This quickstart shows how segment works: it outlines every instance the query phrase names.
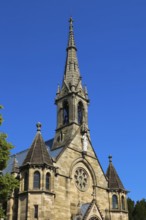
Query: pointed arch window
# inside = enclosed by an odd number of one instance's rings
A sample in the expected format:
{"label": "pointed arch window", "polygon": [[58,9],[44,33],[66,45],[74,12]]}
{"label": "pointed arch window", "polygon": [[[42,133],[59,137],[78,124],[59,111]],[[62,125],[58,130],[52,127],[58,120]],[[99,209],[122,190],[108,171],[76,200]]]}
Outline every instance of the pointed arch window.
{"label": "pointed arch window", "polygon": [[28,189],[28,175],[27,171],[24,175],[24,191],[27,191]]}
{"label": "pointed arch window", "polygon": [[34,175],[33,188],[36,189],[40,189],[40,174],[37,170],[35,173],[34,171]]}
{"label": "pointed arch window", "polygon": [[82,124],[83,120],[83,103],[80,101],[78,104],[78,123],[81,124]]}
{"label": "pointed arch window", "polygon": [[113,195],[112,198],[112,208],[114,209],[118,209],[118,199],[117,195]]}
{"label": "pointed arch window", "polygon": [[46,190],[49,190],[50,188],[50,173],[47,173],[46,176]]}
{"label": "pointed arch window", "polygon": [[63,125],[65,125],[69,123],[69,105],[67,101],[64,101],[63,106]]}
{"label": "pointed arch window", "polygon": [[125,199],[123,195],[121,198],[122,211],[123,210],[125,210]]}

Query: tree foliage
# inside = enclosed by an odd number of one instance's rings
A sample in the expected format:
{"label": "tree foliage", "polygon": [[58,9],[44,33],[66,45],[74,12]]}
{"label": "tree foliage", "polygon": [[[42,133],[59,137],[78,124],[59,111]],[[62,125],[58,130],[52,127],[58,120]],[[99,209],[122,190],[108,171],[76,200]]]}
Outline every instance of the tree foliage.
{"label": "tree foliage", "polygon": [[7,137],[7,135],[3,133],[0,133],[0,170],[2,171],[7,166],[7,162],[9,158],[10,154],[10,150],[14,147],[9,143],[8,143],[6,139]]}
{"label": "tree foliage", "polygon": [[136,202],[136,204],[133,212],[134,220],[146,220],[146,200],[144,199],[141,200]]}
{"label": "tree foliage", "polygon": [[135,202],[133,201],[129,198],[127,200],[128,208],[129,216],[129,220],[133,220],[133,213],[135,205]]}
{"label": "tree foliage", "polygon": [[[8,143],[6,139],[7,139],[7,135],[4,133],[0,132],[0,218],[4,217],[5,209],[5,205],[8,199],[11,195],[14,189],[17,188],[18,188],[18,181],[13,175],[9,174],[6,174],[4,176],[2,171],[6,168],[8,160],[10,155],[10,151],[13,147],[12,144]],[[0,125],[2,125],[3,119],[1,113],[0,116]],[[2,109],[2,106],[0,106],[0,109]]]}
{"label": "tree foliage", "polygon": [[130,220],[146,220],[146,199],[141,199],[143,200],[138,201],[135,203],[130,199],[128,198],[127,202],[128,202],[129,219]]}
{"label": "tree foliage", "polygon": [[12,192],[15,187],[18,186],[18,182],[16,178],[10,174],[6,174],[0,177],[0,203],[6,202],[11,195]]}
{"label": "tree foliage", "polygon": [[[2,123],[3,119],[1,113],[0,116],[0,126]],[[0,109],[2,109],[3,108],[0,104]]]}
{"label": "tree foliage", "polygon": [[[10,154],[10,150],[13,148],[12,144],[8,143],[6,139],[7,139],[7,135],[4,133],[0,132],[0,171],[2,171],[7,166],[7,162],[9,158]],[[0,125],[2,124],[3,120],[1,113],[0,116]],[[2,109],[2,106],[0,106],[0,109]]]}

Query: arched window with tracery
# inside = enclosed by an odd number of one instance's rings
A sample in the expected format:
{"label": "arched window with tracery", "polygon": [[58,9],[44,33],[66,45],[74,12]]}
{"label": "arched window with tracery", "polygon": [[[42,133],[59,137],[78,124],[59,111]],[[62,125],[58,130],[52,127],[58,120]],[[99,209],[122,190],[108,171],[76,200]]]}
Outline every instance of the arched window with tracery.
{"label": "arched window with tracery", "polygon": [[28,175],[27,171],[24,175],[24,191],[27,191],[28,189]]}
{"label": "arched window with tracery", "polygon": [[122,211],[123,210],[125,210],[125,199],[123,195],[121,198]]}
{"label": "arched window with tracery", "polygon": [[34,175],[33,188],[36,189],[40,189],[40,174],[37,170],[36,172],[35,170]]}
{"label": "arched window with tracery", "polygon": [[78,123],[81,124],[82,124],[83,120],[83,103],[80,101],[78,104]]}
{"label": "arched window with tracery", "polygon": [[46,176],[46,190],[49,190],[50,188],[50,173],[47,173]]}
{"label": "arched window with tracery", "polygon": [[63,125],[65,125],[69,123],[69,105],[67,101],[64,101],[63,106]]}
{"label": "arched window with tracery", "polygon": [[113,195],[112,198],[112,208],[114,209],[118,209],[118,199],[117,195]]}

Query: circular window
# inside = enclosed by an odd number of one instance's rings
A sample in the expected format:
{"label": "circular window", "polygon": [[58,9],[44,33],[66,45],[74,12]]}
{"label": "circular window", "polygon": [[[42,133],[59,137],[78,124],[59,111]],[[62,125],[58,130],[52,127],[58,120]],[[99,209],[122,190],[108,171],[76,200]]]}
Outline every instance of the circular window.
{"label": "circular window", "polygon": [[87,189],[88,185],[88,175],[85,169],[81,168],[77,168],[75,171],[74,177],[75,181],[75,183],[78,189],[82,191],[85,191]]}

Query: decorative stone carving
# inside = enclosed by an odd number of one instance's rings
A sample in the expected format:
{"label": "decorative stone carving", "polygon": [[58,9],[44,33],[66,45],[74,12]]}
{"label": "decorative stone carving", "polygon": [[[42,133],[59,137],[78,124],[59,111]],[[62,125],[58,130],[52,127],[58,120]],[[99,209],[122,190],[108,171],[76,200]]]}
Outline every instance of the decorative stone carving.
{"label": "decorative stone carving", "polygon": [[85,132],[84,135],[82,137],[83,148],[83,152],[87,152],[88,141],[87,140],[87,134]]}
{"label": "decorative stone carving", "polygon": [[81,128],[81,133],[83,134],[88,132],[88,128],[87,124],[83,121]]}

